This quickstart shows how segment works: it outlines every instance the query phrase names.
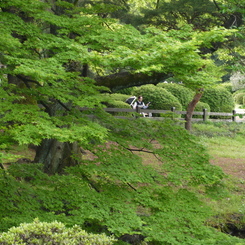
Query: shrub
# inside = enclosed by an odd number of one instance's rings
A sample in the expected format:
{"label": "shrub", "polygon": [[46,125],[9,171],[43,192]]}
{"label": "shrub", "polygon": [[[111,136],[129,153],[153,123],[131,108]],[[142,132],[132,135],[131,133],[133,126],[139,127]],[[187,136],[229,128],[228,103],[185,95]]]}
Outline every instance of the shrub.
{"label": "shrub", "polygon": [[245,93],[245,89],[238,89],[240,90],[236,90],[233,94],[233,96],[234,96],[239,93]]}
{"label": "shrub", "polygon": [[218,86],[216,87],[208,88],[205,90],[203,95],[201,99],[201,102],[207,103],[210,107],[210,110],[213,112],[231,112],[234,108],[234,100],[231,93],[229,92],[224,88],[220,86]]}
{"label": "shrub", "polygon": [[[131,97],[128,95],[123,94],[119,94],[115,93],[116,94],[105,94],[105,98],[103,104],[104,104],[109,108],[131,108],[130,105],[125,102],[127,98]],[[112,115],[121,116],[127,116],[132,115],[128,112],[111,112]]]}
{"label": "shrub", "polygon": [[203,109],[207,109],[207,111],[210,111],[210,106],[206,103],[199,101],[196,106],[195,109],[195,111],[203,111]]}
{"label": "shrub", "polygon": [[231,82],[225,82],[223,84],[222,82],[219,86],[224,88],[229,92],[231,93],[235,92],[233,91]]}
{"label": "shrub", "polygon": [[83,245],[83,244],[90,245],[111,245],[116,240],[103,234],[90,234],[83,230],[78,226],[74,226],[70,228],[66,228],[64,224],[60,222],[55,221],[51,223],[41,222],[37,219],[32,223],[23,223],[18,227],[14,227],[10,228],[8,232],[0,233],[0,244],[5,245],[9,245],[16,244],[14,245],[29,244],[56,244]]}
{"label": "shrub", "polygon": [[243,97],[245,96],[245,92],[242,92],[234,94],[233,98],[234,98],[235,103],[242,105],[244,104]]}
{"label": "shrub", "polygon": [[144,99],[145,103],[150,102],[151,102],[150,108],[155,109],[168,110],[172,109],[170,108],[175,106],[176,110],[182,110],[182,106],[178,99],[173,95],[165,89],[154,85],[150,84],[148,85],[144,85],[140,87],[135,87],[133,91],[136,96],[142,95]]}
{"label": "shrub", "polygon": [[133,87],[127,87],[129,88],[125,88],[115,91],[120,94],[133,95]]}
{"label": "shrub", "polygon": [[116,101],[120,101],[125,102],[126,99],[130,97],[130,95],[117,93],[112,93],[114,94],[111,94],[108,96],[112,99]]}
{"label": "shrub", "polygon": [[180,84],[172,83],[160,83],[156,86],[166,89],[168,91],[177,98],[183,107],[184,108],[186,109],[190,101],[193,99],[194,93],[193,91],[187,88]]}
{"label": "shrub", "polygon": [[[196,105],[196,106],[194,111],[198,112],[202,112],[204,110],[202,109],[207,109],[208,112],[210,112],[210,106],[206,103],[199,101]],[[199,115],[194,115],[193,118],[200,118],[203,116]]]}

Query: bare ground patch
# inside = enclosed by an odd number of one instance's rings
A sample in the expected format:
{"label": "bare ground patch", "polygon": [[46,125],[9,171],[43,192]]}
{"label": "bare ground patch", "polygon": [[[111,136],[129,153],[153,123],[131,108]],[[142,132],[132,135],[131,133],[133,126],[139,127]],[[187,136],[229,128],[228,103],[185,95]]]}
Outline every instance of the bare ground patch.
{"label": "bare ground patch", "polygon": [[210,160],[211,164],[213,164],[219,166],[223,169],[224,173],[235,177],[241,179],[245,180],[245,159],[241,158],[240,159],[236,159],[221,157],[215,157],[215,156]]}

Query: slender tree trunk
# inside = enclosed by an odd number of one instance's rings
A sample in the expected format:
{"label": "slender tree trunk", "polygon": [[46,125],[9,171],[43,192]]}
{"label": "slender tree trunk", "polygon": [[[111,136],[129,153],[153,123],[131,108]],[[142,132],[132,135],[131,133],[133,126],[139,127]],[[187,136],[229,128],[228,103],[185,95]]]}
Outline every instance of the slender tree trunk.
{"label": "slender tree trunk", "polygon": [[191,122],[193,113],[196,105],[200,100],[202,96],[203,92],[203,89],[200,89],[195,95],[193,99],[189,104],[187,108],[187,111],[185,119],[185,129],[190,131],[191,129]]}

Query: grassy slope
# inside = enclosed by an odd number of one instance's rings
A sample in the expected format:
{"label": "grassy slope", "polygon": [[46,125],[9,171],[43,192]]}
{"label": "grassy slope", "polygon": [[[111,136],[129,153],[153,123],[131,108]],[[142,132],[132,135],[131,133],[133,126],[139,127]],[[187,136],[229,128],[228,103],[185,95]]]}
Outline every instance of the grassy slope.
{"label": "grassy slope", "polygon": [[215,200],[206,200],[213,210],[214,210],[215,216],[209,220],[211,225],[218,226],[223,230],[227,229],[226,224],[231,223],[240,228],[245,227],[245,175],[245,153],[244,149],[245,141],[245,124],[231,123],[217,123],[215,124],[212,123],[208,124],[197,124],[193,125],[193,133],[197,135],[202,143],[206,146],[211,157],[210,163],[220,166],[227,175],[227,178],[223,181],[229,192],[221,196]]}
{"label": "grassy slope", "polygon": [[[215,200],[210,201],[207,197],[206,201],[211,206],[214,211],[215,216],[209,220],[209,225],[222,227],[229,222],[234,223],[237,227],[245,225],[245,219],[243,216],[245,213],[245,157],[244,144],[245,146],[245,124],[229,123],[208,123],[204,124],[200,123],[201,124],[194,124],[192,133],[198,136],[201,143],[206,146],[211,157],[211,163],[219,166],[223,168],[224,172],[228,174],[227,178],[223,181],[228,191],[221,195]],[[16,159],[11,158],[10,162],[11,162],[21,157],[24,158],[28,158],[32,160],[35,152],[22,147],[16,147],[10,152],[16,155]],[[157,169],[160,163],[149,154],[140,152],[138,154],[142,156],[144,160],[144,164],[153,164]]]}

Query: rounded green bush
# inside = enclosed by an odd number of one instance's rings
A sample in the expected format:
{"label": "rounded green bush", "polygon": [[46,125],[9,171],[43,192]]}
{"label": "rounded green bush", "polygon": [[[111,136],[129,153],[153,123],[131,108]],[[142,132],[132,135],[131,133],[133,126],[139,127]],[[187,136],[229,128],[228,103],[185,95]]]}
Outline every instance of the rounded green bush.
{"label": "rounded green bush", "polygon": [[170,110],[173,106],[177,110],[182,110],[182,106],[178,99],[168,91],[165,89],[158,86],[156,86],[152,84],[147,84],[149,85],[144,85],[139,87],[135,87],[133,91],[135,96],[137,96],[142,95],[145,103],[151,102],[149,109]]}
{"label": "rounded green bush", "polygon": [[183,107],[183,110],[185,107],[185,110],[192,99],[193,99],[194,93],[191,89],[185,87],[181,84],[171,83],[161,83],[157,84],[157,87],[160,87],[165,89],[168,91],[177,98]]}
{"label": "rounded green bush", "polygon": [[[106,94],[104,95],[104,99],[103,104],[106,105],[107,108],[131,108],[131,106],[125,102],[130,96],[128,95],[123,94],[119,94],[115,93],[116,94]],[[132,115],[128,112],[109,112],[113,115],[118,116],[129,116]]]}
{"label": "rounded green bush", "polygon": [[208,113],[210,110],[210,106],[206,103],[200,101],[196,104],[195,111],[199,111],[197,112],[202,111],[204,110],[202,109],[207,109]]}
{"label": "rounded green bush", "polygon": [[234,108],[235,105],[233,97],[231,93],[221,86],[218,86],[210,88],[205,89],[205,90],[200,101],[206,103],[210,106],[210,110],[213,112],[231,112]]}
{"label": "rounded green bush", "polygon": [[109,245],[113,244],[115,240],[113,237],[109,237],[104,234],[90,234],[83,230],[78,226],[74,226],[70,228],[66,228],[64,224],[60,222],[55,221],[50,223],[45,222],[41,222],[37,219],[32,223],[23,223],[18,227],[14,227],[10,228],[8,232],[0,233],[0,244],[5,245],[17,245],[30,244],[34,245],[45,244],[57,244],[61,245],[65,244],[74,245]]}
{"label": "rounded green bush", "polygon": [[240,104],[238,105],[243,105],[244,104],[243,97],[245,96],[245,92],[242,92],[234,94],[233,98],[234,98],[235,103]]}
{"label": "rounded green bush", "polygon": [[222,84],[218,85],[226,89],[228,92],[233,93],[234,92],[232,86],[231,82],[223,82],[225,83],[220,83]]}
{"label": "rounded green bush", "polygon": [[133,89],[133,87],[127,87],[129,88],[124,88],[116,91],[116,93],[130,95],[132,95],[133,91],[132,93]]}
{"label": "rounded green bush", "polygon": [[245,89],[238,89],[240,90],[235,90],[237,91],[233,92],[233,96],[235,96],[237,94],[241,93],[245,93]]}
{"label": "rounded green bush", "polygon": [[[202,109],[207,109],[208,112],[210,112],[210,106],[206,103],[199,101],[196,105],[195,109],[193,110],[197,112],[201,112],[204,110]],[[193,115],[193,118],[202,118],[202,116],[200,115]]]}
{"label": "rounded green bush", "polygon": [[118,107],[121,108],[130,108],[130,106],[125,102],[130,96],[130,95],[114,93],[115,94],[104,94],[104,98],[103,102],[107,107],[118,108]]}
{"label": "rounded green bush", "polygon": [[116,101],[120,101],[125,102],[127,98],[128,99],[130,96],[131,95],[116,93],[112,93],[114,94],[109,94],[109,98],[110,98]]}

